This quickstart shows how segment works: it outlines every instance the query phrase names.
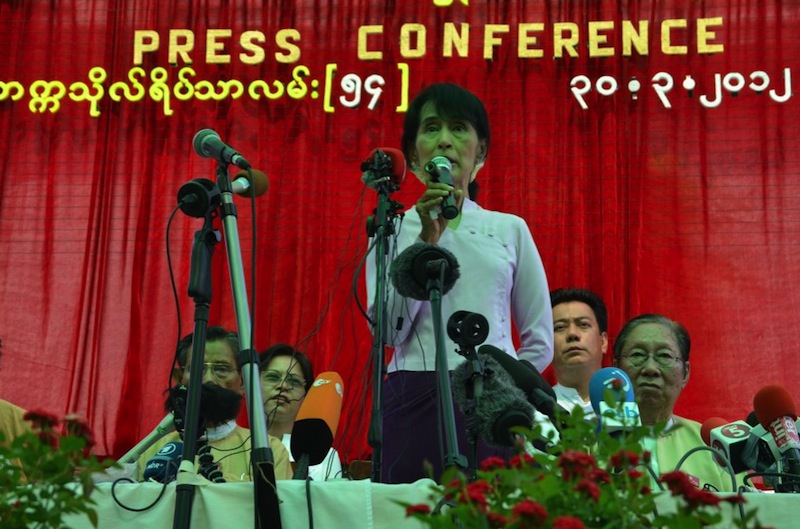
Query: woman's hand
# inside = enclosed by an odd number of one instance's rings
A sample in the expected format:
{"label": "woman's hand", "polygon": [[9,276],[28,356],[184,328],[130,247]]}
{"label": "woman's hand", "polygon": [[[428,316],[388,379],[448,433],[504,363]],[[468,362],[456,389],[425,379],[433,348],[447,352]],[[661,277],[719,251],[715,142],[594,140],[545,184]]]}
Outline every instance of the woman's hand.
{"label": "woman's hand", "polygon": [[[448,224],[449,220],[444,218],[439,209],[437,218],[432,218],[431,213],[438,210],[446,197],[453,191],[453,187],[446,184],[434,182],[429,179],[426,183],[427,189],[416,203],[415,208],[420,217],[422,225],[422,229],[420,235],[421,240],[430,244],[437,244]],[[456,203],[460,205],[461,201],[462,189],[456,192]]]}

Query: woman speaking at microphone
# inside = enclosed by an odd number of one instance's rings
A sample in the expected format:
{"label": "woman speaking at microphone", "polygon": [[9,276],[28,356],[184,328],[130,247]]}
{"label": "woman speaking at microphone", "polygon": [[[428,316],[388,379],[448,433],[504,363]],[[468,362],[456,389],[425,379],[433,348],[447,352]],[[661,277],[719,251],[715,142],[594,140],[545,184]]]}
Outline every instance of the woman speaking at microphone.
{"label": "woman speaking at microphone", "polygon": [[[490,129],[485,106],[474,94],[458,85],[444,83],[427,86],[412,102],[405,118],[402,147],[408,166],[426,187],[414,206],[406,212],[390,255],[395,257],[417,242],[435,245],[450,252],[459,262],[460,277],[442,299],[442,319],[446,322],[455,311],[476,312],[486,317],[489,323],[488,343],[506,351],[509,355],[529,361],[541,371],[550,364],[553,354],[553,328],[547,280],[542,262],[526,222],[517,216],[484,209],[475,202],[478,188],[475,177],[486,160],[490,144]],[[432,309],[430,301],[402,297],[387,280],[386,309],[387,345],[395,347],[383,389],[383,415],[381,481],[389,483],[411,482],[424,477],[439,479],[443,470],[444,434],[438,420],[435,363],[436,346]],[[375,255],[367,256],[367,289],[370,315],[375,313]],[[455,413],[459,451],[466,456],[467,443],[463,416],[456,406]],[[446,336],[447,363],[450,370],[465,359],[456,353],[457,345]],[[498,453],[498,449],[479,443],[476,462]],[[512,320],[519,334],[520,347],[516,350],[512,339]],[[452,184],[442,182],[440,169],[452,176]],[[425,468],[426,460],[433,466],[433,476]]]}

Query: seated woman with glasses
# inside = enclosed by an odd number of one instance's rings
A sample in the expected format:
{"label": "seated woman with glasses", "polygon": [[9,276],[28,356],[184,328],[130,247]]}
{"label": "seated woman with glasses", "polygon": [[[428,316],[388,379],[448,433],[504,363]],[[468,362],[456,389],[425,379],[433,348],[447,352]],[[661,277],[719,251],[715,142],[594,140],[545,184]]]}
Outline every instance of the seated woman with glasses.
{"label": "seated woman with glasses", "polygon": [[[632,381],[642,423],[645,427],[666,424],[666,428],[657,439],[647,439],[644,448],[652,453],[651,463],[657,475],[673,471],[682,457],[693,448],[705,445],[700,432],[702,427],[698,422],[674,415],[674,407],[679,396],[689,379],[690,370],[689,355],[691,342],[687,330],[678,322],[659,314],[643,314],[628,321],[620,331],[614,345],[615,365],[627,373]],[[731,478],[717,465],[709,454],[694,454],[685,460],[680,469],[689,475],[698,487],[706,486],[723,491],[732,491]]]}
{"label": "seated woman with glasses", "polygon": [[[260,353],[260,369],[262,393],[269,434],[282,440],[291,457],[291,435],[295,420],[301,405],[314,380],[314,371],[310,360],[305,354],[286,344],[276,344]],[[341,461],[336,451],[332,447],[321,464],[309,466],[309,476],[316,481],[342,478]]]}

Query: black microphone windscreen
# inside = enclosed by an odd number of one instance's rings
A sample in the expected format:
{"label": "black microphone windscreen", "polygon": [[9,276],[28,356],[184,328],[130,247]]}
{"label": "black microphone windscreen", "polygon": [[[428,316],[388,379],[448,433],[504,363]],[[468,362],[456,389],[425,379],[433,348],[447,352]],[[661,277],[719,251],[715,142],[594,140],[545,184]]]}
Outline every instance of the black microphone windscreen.
{"label": "black microphone windscreen", "polygon": [[[482,363],[486,374],[483,384],[483,393],[478,400],[475,409],[478,436],[488,443],[498,446],[513,446],[513,436],[508,429],[514,426],[529,428],[533,425],[534,410],[521,390],[515,386],[511,376],[491,356],[478,352],[478,356]],[[471,375],[471,362],[467,361],[456,367],[452,372],[451,385],[454,401],[463,411],[468,408],[467,386]]]}
{"label": "black microphone windscreen", "polygon": [[519,360],[490,344],[479,347],[479,352],[489,355],[494,359],[506,370],[513,380],[515,385],[525,393],[533,405],[541,412],[551,417],[553,416],[556,402],[556,395],[553,389],[533,365],[524,360]]}
{"label": "black microphone windscreen", "polygon": [[399,294],[412,299],[425,300],[429,299],[427,287],[429,276],[429,266],[441,261],[445,265],[444,283],[441,287],[442,294],[446,294],[453,286],[460,275],[458,261],[452,253],[439,246],[425,243],[416,243],[403,250],[391,263],[389,272],[390,280]]}
{"label": "black microphone windscreen", "polygon": [[333,441],[333,434],[325,420],[321,418],[305,418],[294,423],[290,442],[291,452],[295,459],[299,461],[300,457],[305,454],[308,456],[308,464],[315,465],[322,463],[331,448]]}

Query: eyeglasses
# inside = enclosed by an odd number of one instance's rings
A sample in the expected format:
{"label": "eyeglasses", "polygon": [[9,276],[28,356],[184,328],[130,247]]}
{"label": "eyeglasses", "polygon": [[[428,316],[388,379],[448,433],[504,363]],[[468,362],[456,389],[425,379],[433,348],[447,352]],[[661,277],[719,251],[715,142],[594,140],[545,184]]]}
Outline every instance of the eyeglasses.
{"label": "eyeglasses", "polygon": [[[209,369],[210,370],[211,375],[219,380],[227,380],[233,377],[236,373],[236,369],[225,363],[211,362],[205,362],[203,365],[203,377]],[[191,369],[188,365],[184,369],[184,374],[189,374]]]}
{"label": "eyeglasses", "polygon": [[651,356],[661,368],[670,368],[674,366],[683,359],[671,355],[665,352],[659,352],[654,355],[651,355],[642,351],[635,351],[623,356],[630,364],[636,367],[643,366]]}
{"label": "eyeglasses", "polygon": [[301,388],[305,388],[306,384],[305,380],[293,374],[286,374],[272,370],[268,370],[261,373],[261,379],[266,385],[275,386],[283,382],[291,390],[295,390]]}

